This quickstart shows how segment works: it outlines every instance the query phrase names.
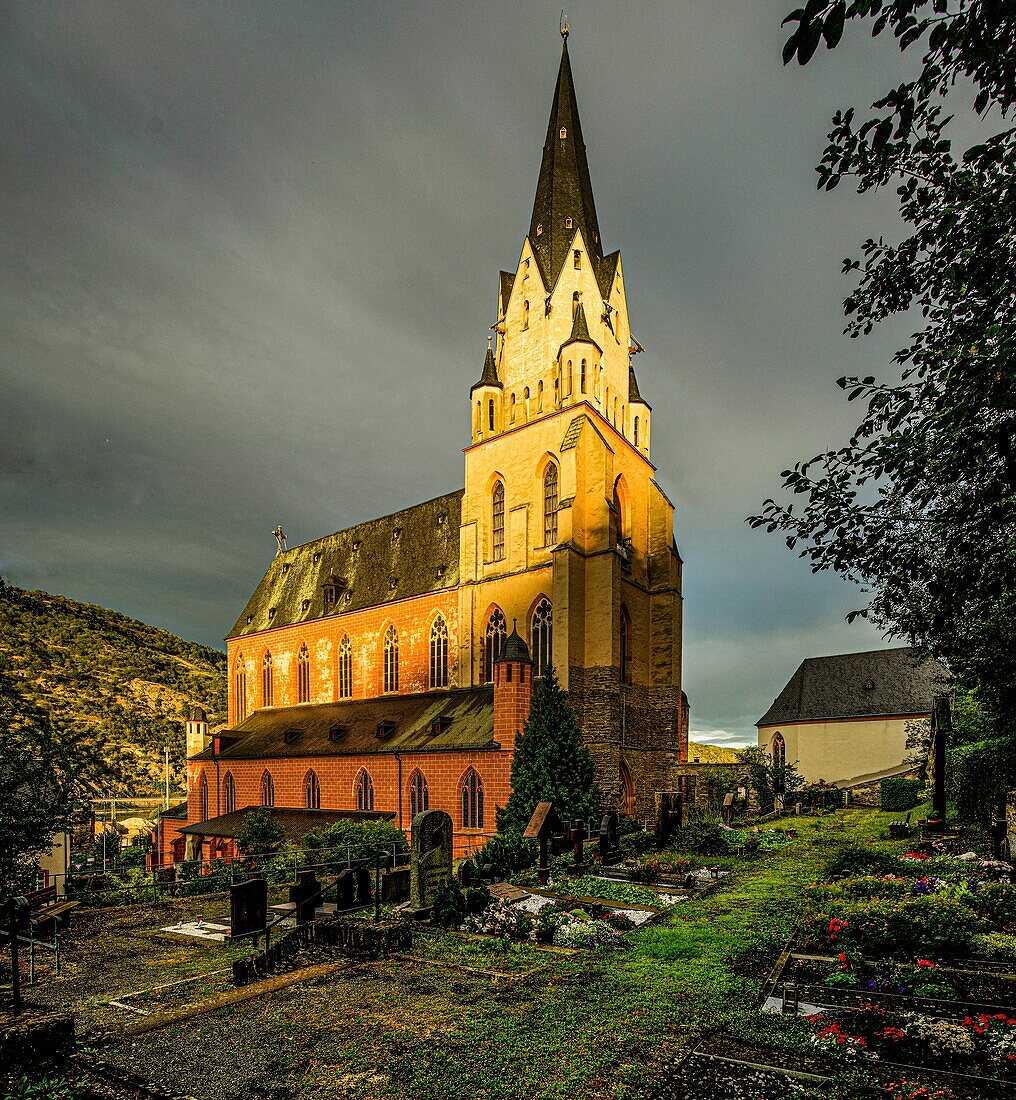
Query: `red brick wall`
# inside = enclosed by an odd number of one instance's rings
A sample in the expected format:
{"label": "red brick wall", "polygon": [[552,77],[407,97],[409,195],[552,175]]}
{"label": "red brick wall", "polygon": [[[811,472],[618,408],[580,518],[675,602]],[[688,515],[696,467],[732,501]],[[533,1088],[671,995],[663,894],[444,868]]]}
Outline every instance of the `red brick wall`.
{"label": "red brick wall", "polygon": [[353,661],[353,699],[374,698],[383,693],[384,634],[393,623],[399,635],[399,694],[427,691],[430,686],[430,629],[438,612],[444,616],[448,630],[448,687],[468,683],[468,668],[460,682],[458,666],[458,592],[453,589],[341,615],[336,615],[227,640],[230,725],[236,724],[238,717],[235,695],[237,659],[242,655],[246,668],[247,699],[246,714],[264,705],[262,689],[262,662],[266,650],[272,653],[274,707],[297,704],[297,654],[305,643],[310,657],[310,702],[331,702],[338,698],[338,649],[344,634],[350,637]]}
{"label": "red brick wall", "polygon": [[532,697],[532,666],[520,663],[506,663],[495,665],[494,720],[494,738],[506,752],[513,753],[518,737],[521,733],[529,714]]}
{"label": "red brick wall", "polygon": [[[223,813],[222,791],[227,771],[232,774],[236,790],[236,808],[261,804],[263,772],[269,770],[274,781],[276,807],[305,807],[304,782],[309,770],[314,769],[321,787],[321,809],[357,809],[355,784],[361,769],[366,769],[374,783],[374,810],[395,812],[395,821],[408,835],[411,826],[409,792],[413,775],[418,768],[427,780],[429,808],[446,810],[453,818],[456,856],[464,856],[496,833],[495,808],[506,804],[510,788],[511,752],[503,750],[401,753],[401,787],[399,783],[399,761],[394,754],[343,755],[255,760],[219,761],[218,786],[214,761],[191,762],[189,769],[189,824],[200,820],[200,786],[202,773],[208,776],[210,817]],[[484,791],[484,828],[468,831],[462,828],[461,785],[468,768],[472,766],[482,780]]]}

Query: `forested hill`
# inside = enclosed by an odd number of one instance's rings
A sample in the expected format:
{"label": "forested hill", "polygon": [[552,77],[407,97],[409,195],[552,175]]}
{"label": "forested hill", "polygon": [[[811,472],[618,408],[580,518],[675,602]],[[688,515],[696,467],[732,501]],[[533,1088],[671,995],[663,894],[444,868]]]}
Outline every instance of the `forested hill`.
{"label": "forested hill", "polygon": [[212,726],[225,718],[225,654],[187,641],[113,611],[39,591],[26,591],[0,582],[0,663],[15,676],[27,697],[50,712],[56,728],[83,736],[95,771],[90,778],[100,793],[141,795],[161,792],[165,745],[170,745],[174,776],[179,782],[184,754],[184,724],[187,708],[196,702],[207,709]]}

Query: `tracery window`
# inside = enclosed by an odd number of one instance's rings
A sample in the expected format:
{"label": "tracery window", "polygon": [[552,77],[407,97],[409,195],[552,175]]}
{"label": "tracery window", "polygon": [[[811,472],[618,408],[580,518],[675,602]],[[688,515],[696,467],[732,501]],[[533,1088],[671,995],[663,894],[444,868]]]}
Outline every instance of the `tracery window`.
{"label": "tracery window", "polygon": [[269,707],[273,706],[273,666],[272,657],[269,651],[266,651],[263,657],[262,666],[262,706]]}
{"label": "tracery window", "polygon": [[447,625],[443,617],[439,614],[433,623],[430,638],[430,688],[443,688],[448,686],[448,634]]}
{"label": "tracery window", "polygon": [[266,807],[273,807],[275,804],[275,790],[273,778],[270,773],[266,770],[262,776],[261,796],[262,805]]}
{"label": "tracery window", "polygon": [[552,604],[545,598],[540,601],[534,612],[532,619],[532,654],[535,676],[543,676],[553,663],[552,642]]}
{"label": "tracery window", "polygon": [[320,783],[314,771],[310,770],[307,775],[305,780],[304,787],[305,807],[308,809],[319,809],[321,804],[321,796]]}
{"label": "tracery window", "polygon": [[582,358],[580,368],[580,392],[584,394],[587,390],[587,364],[585,359]]}
{"label": "tracery window", "polygon": [[495,608],[489,618],[486,626],[484,638],[484,661],[483,666],[484,682],[491,684],[494,680],[494,664],[498,657],[506,635],[506,620],[504,614],[499,608]]}
{"label": "tracery window", "polygon": [[544,478],[544,545],[549,546],[555,545],[558,540],[558,469],[555,463],[551,462],[547,467]]}
{"label": "tracery window", "polygon": [[235,668],[234,681],[234,708],[236,723],[242,722],[247,716],[247,686],[246,665],[242,655],[238,655]]}
{"label": "tracery window", "polygon": [[308,648],[304,642],[298,654],[297,666],[298,703],[306,703],[310,701],[310,661]]}
{"label": "tracery window", "polygon": [[474,769],[470,768],[467,772],[463,780],[461,793],[462,827],[472,829],[482,829],[484,825],[484,795],[482,781]]}
{"label": "tracery window", "polygon": [[500,480],[495,483],[492,495],[491,514],[492,546],[492,560],[497,561],[503,560],[505,552],[505,495],[504,484]]}
{"label": "tracery window", "polygon": [[209,791],[207,775],[202,773],[200,788],[200,806],[201,820],[207,820],[209,816]]}
{"label": "tracery window", "polygon": [[639,446],[639,435],[640,419],[637,415],[634,419],[634,429],[633,433],[634,437],[634,444],[637,449]]}
{"label": "tracery window", "polygon": [[488,400],[488,420],[489,426],[488,430],[492,433],[495,429],[495,406],[493,398]]}
{"label": "tracery window", "polygon": [[786,764],[786,748],[784,739],[781,733],[777,732],[774,737],[772,743],[772,758],[773,766],[777,768],[783,768]]}
{"label": "tracery window", "polygon": [[357,809],[363,811],[372,811],[374,807],[374,786],[369,773],[365,770],[361,770],[357,777],[356,784],[356,801]]}
{"label": "tracery window", "polygon": [[236,808],[236,800],[235,783],[231,773],[227,772],[225,776],[223,787],[223,813],[229,814],[234,812]]}
{"label": "tracery window", "polygon": [[394,625],[390,625],[385,633],[384,645],[383,692],[388,693],[399,691],[399,648],[398,635]]}
{"label": "tracery window", "polygon": [[344,635],[339,645],[338,668],[338,692],[339,698],[352,698],[352,654],[351,643],[348,635]]}
{"label": "tracery window", "polygon": [[427,783],[422,773],[417,771],[411,780],[409,793],[410,809],[410,817],[413,818],[417,815],[429,809],[429,793]]}

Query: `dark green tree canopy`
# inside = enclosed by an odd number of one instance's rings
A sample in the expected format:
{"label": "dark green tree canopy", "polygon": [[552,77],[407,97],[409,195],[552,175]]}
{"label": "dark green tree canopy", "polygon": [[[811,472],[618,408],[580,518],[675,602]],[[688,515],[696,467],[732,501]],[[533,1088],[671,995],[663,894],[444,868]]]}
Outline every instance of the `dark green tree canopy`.
{"label": "dark green tree canopy", "polygon": [[[847,443],[783,472],[784,486],[795,499],[786,505],[768,499],[750,524],[780,533],[818,570],[833,570],[861,585],[871,598],[858,614],[946,661],[997,710],[1016,702],[1016,542],[1016,457],[1016,131],[1006,124],[1016,100],[1016,5],[1000,0],[811,0],[786,18],[794,27],[783,58],[807,64],[821,43],[835,49],[849,24],[869,25],[873,37],[891,31],[902,50],[922,50],[919,75],[890,89],[861,116],[852,108],[837,112],[818,174],[819,188],[831,189],[849,177],[860,192],[894,185],[907,235],[894,244],[876,236],[864,242],[861,258],[844,260],[845,273],[858,272],[859,283],[845,301],[848,335],[859,337],[890,316],[917,309],[924,323],[894,358],[900,381],[850,377],[838,380],[850,399],[865,406],[860,423]],[[954,101],[969,111],[970,99],[988,137],[958,154],[947,135]]]}
{"label": "dark green tree canopy", "polygon": [[511,770],[512,791],[506,807],[498,815],[499,832],[520,832],[525,829],[536,805],[542,801],[552,801],[562,823],[577,818],[589,819],[600,809],[600,795],[593,758],[582,742],[578,723],[553,669],[548,668],[544,677],[536,682],[529,717],[517,742]]}

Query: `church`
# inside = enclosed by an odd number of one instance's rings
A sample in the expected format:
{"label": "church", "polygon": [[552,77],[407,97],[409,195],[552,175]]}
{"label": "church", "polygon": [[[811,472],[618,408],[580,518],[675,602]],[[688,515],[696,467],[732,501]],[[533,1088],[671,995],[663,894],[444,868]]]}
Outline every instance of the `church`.
{"label": "church", "polygon": [[472,851],[496,832],[495,810],[507,801],[514,744],[525,723],[536,679],[554,667],[596,762],[605,807],[645,820],[654,816],[656,791],[669,789],[670,767],[687,761],[688,703],[682,691],[682,565],[673,530],[674,506],[660,486],[651,459],[652,411],[637,382],[633,361],[642,348],[632,334],[622,257],[603,251],[565,34],[530,224],[515,269],[498,274],[497,317],[478,379],[468,392],[468,437],[464,436],[464,488],[288,549],[279,530],[279,550],[227,638],[229,697],[227,727],[211,735],[199,707],[188,724],[188,796],[185,821],[173,821],[188,838],[188,856],[226,854],[243,808],[263,805],[291,815],[383,816],[406,830],[421,809],[446,809],[454,820],[456,854]]}

